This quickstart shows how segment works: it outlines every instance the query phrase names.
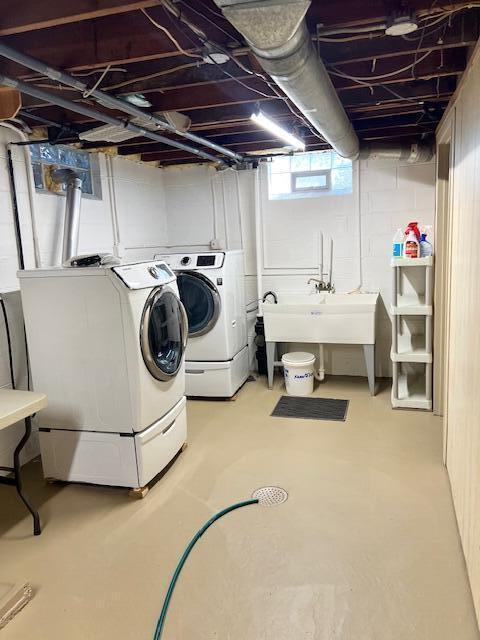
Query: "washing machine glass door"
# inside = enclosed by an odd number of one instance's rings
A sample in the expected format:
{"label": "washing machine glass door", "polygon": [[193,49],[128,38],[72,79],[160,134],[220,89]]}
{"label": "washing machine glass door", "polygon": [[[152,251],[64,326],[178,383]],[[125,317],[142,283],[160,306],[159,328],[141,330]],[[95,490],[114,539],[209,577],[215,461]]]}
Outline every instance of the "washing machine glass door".
{"label": "washing machine glass door", "polygon": [[165,381],[174,377],[180,368],[185,349],[188,332],[188,322],[184,307],[177,296],[170,288],[163,286],[155,289],[151,292],[147,300],[143,311],[140,332],[140,339],[143,358],[148,369],[152,376],[159,380]]}
{"label": "washing machine glass door", "polygon": [[181,299],[185,308],[188,317],[189,331],[189,337],[201,336],[211,330],[217,321],[220,313],[221,303],[220,295],[216,287],[211,280],[200,273],[193,271],[179,271],[177,274],[177,282]]}

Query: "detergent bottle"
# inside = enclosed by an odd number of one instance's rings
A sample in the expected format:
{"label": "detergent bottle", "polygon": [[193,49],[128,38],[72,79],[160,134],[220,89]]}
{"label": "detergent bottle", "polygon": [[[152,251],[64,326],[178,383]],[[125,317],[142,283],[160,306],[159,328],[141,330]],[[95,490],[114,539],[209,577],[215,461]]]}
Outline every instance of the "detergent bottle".
{"label": "detergent bottle", "polygon": [[417,223],[414,222],[409,224],[405,232],[406,237],[404,242],[403,255],[404,258],[418,258],[420,255],[420,246],[419,242],[420,238],[420,234]]}

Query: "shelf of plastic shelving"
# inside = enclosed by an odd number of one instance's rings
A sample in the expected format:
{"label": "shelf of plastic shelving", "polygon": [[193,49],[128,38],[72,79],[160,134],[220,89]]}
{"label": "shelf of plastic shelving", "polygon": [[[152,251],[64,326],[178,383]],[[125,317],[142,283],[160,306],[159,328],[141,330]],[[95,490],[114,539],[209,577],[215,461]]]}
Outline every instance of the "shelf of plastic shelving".
{"label": "shelf of plastic shelving", "polygon": [[[392,407],[398,408],[432,410],[432,365],[433,361],[432,346],[433,288],[433,256],[423,258],[392,258],[392,302],[390,310],[392,317],[392,345],[391,356],[393,372],[392,399]],[[413,330],[408,324],[416,326]],[[417,267],[413,271],[410,267]]]}
{"label": "shelf of plastic shelving", "polygon": [[391,306],[391,315],[408,315],[431,316],[433,313],[433,309],[431,305],[419,304],[403,304],[399,306]]}
{"label": "shelf of plastic shelving", "polygon": [[391,267],[420,267],[433,266],[433,255],[428,257],[420,258],[391,258]]}
{"label": "shelf of plastic shelving", "polygon": [[[431,364],[425,367],[426,370],[424,375],[415,375],[411,376],[405,373],[399,373],[397,380],[397,391],[395,394],[395,383],[392,389],[392,406],[396,408],[415,409],[432,410],[432,399],[427,387],[427,375],[431,375]],[[395,363],[393,367],[398,367],[399,363]]]}
{"label": "shelf of plastic shelving", "polygon": [[391,358],[392,362],[420,363],[433,363],[433,354],[428,352],[424,349],[419,349],[410,350],[394,352],[392,349],[391,354]]}

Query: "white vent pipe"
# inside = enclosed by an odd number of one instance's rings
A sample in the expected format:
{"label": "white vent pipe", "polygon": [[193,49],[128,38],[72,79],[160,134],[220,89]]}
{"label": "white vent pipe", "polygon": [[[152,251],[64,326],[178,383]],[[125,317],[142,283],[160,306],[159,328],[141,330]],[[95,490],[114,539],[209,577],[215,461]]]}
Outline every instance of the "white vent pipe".
{"label": "white vent pipe", "polygon": [[79,231],[80,225],[80,216],[82,192],[82,181],[73,169],[58,169],[52,172],[52,180],[59,184],[65,184],[66,201],[62,250],[62,265],[68,263],[70,259],[78,254]]}

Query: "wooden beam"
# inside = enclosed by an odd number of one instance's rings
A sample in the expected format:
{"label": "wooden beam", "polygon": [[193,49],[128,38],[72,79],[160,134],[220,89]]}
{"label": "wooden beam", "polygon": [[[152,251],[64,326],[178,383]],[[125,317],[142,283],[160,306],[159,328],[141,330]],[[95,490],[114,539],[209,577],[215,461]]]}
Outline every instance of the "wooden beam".
{"label": "wooden beam", "polygon": [[[384,104],[390,105],[396,102],[407,102],[412,101],[417,104],[422,101],[429,100],[446,95],[451,95],[455,89],[456,83],[456,77],[447,77],[436,80],[430,80],[406,83],[402,83],[390,84],[386,89],[382,86],[374,86],[372,92],[368,87],[352,90],[352,89],[341,92],[341,96],[342,102],[346,109],[358,107],[367,107],[371,106],[377,108]],[[395,92],[396,95],[392,94],[389,89]]]}
{"label": "wooden beam", "polygon": [[[411,55],[410,59],[403,61],[403,67],[398,60],[386,59],[376,62],[369,61],[356,64],[354,70],[348,71],[341,69],[328,68],[337,91],[364,86],[366,82],[370,86],[377,86],[390,84],[415,82],[417,80],[428,80],[432,78],[455,76],[462,74],[466,66],[466,58],[464,50],[460,55],[451,51],[443,53],[438,51],[434,51],[416,65],[414,69],[406,68],[415,61],[415,56]],[[363,85],[358,81],[348,79],[335,75],[338,73],[345,73],[354,77],[362,78]],[[398,74],[398,69],[406,69]]]}
{"label": "wooden beam", "polygon": [[476,14],[467,16],[463,14],[452,18],[452,25],[439,43],[439,32],[426,35],[422,40],[405,40],[401,38],[384,36],[380,38],[360,40],[349,42],[319,42],[319,49],[322,60],[326,63],[342,67],[363,62],[375,60],[379,61],[390,58],[394,58],[397,66],[402,66],[403,60],[396,59],[416,55],[420,56],[430,50],[441,51],[454,50],[458,48],[466,48],[475,44],[479,34],[478,22]]}
{"label": "wooden beam", "polygon": [[110,16],[143,8],[158,6],[157,0],[100,0],[75,0],[74,2],[45,0],[23,0],[20,8],[17,0],[2,0],[0,27],[0,36],[4,36],[32,31],[102,17]]}
{"label": "wooden beam", "polygon": [[[182,151],[167,151],[148,154],[142,154],[141,159],[145,161],[158,161],[162,163],[171,161],[186,160],[190,159],[194,162],[199,160],[196,156],[190,156]],[[277,149],[282,149],[282,144],[277,140],[270,143],[266,141],[258,143],[254,143],[247,145],[243,149],[237,148],[236,150],[243,153],[246,152],[259,152],[264,150]],[[327,144],[319,142],[311,145],[307,150],[317,150],[330,148],[331,147]]]}
{"label": "wooden beam", "polygon": [[[28,33],[22,33],[6,37],[6,41],[10,46],[52,65],[70,71],[80,71],[106,67],[109,64],[116,66],[143,61],[176,58],[189,63],[194,59],[182,55],[164,33],[153,26],[140,11],[116,15],[114,20],[109,16],[72,23]],[[192,43],[183,31],[169,24],[168,29],[186,51],[193,52]],[[2,73],[17,75],[25,72],[24,68],[7,61],[2,64]]]}
{"label": "wooden beam", "polygon": [[[385,23],[391,10],[397,8],[397,2],[385,2],[385,0],[371,0],[362,3],[357,0],[343,0],[340,12],[339,9],[338,0],[324,0],[320,2],[312,2],[307,18],[310,25],[319,24],[328,29],[339,29],[347,27],[365,26],[377,23]],[[465,8],[466,2],[439,1],[434,3],[429,0],[410,0],[408,6],[411,10],[415,10],[422,17],[426,15],[438,15],[442,10],[455,11]]]}
{"label": "wooden beam", "polygon": [[[267,100],[279,100],[263,82],[257,78],[249,78],[249,89],[230,79],[207,88],[202,85],[190,87],[188,91],[181,88],[177,89],[173,88],[167,92],[152,92],[148,94],[151,102],[153,111],[189,111],[199,109],[248,103]],[[41,109],[49,105],[30,98],[25,97],[25,105],[29,108]],[[61,90],[60,95],[74,101],[81,99],[77,93],[72,94]],[[51,93],[56,95],[57,91],[52,88]],[[94,103],[96,109],[98,103]]]}

